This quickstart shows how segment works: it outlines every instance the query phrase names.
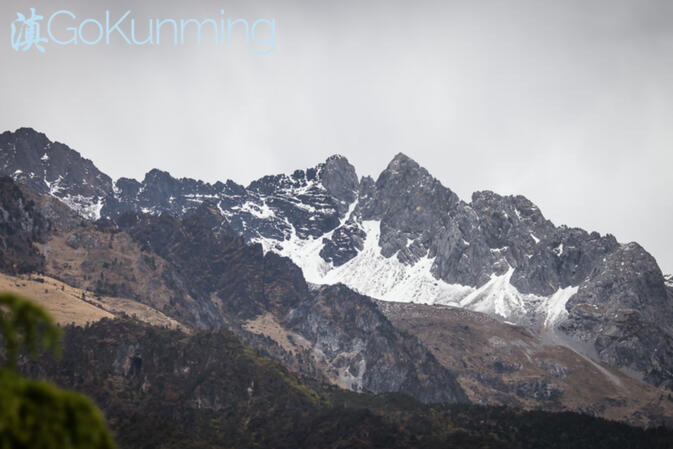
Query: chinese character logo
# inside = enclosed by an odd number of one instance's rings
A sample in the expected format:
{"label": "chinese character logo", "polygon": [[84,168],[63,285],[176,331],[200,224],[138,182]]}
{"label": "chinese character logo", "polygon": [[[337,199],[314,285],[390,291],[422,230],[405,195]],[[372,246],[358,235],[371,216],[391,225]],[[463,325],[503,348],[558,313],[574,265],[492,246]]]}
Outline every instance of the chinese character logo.
{"label": "chinese character logo", "polygon": [[11,24],[11,30],[12,48],[16,51],[27,51],[34,46],[41,52],[45,51],[41,43],[47,42],[47,38],[40,38],[40,22],[44,17],[35,14],[35,8],[31,8],[31,17],[27,18],[22,14],[17,12],[17,18]]}

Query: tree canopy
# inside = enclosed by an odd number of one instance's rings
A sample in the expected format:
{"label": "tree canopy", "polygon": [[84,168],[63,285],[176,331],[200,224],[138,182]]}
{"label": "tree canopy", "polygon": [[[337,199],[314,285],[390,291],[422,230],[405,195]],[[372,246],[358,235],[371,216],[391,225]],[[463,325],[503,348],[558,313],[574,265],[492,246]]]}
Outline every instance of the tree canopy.
{"label": "tree canopy", "polygon": [[92,401],[82,394],[60,389],[47,382],[28,379],[20,376],[17,367],[20,354],[25,353],[34,357],[44,350],[48,350],[58,356],[61,348],[61,330],[46,311],[37,305],[16,295],[6,293],[0,295],[0,340],[4,347],[4,366],[0,367],[0,449],[85,449],[114,449],[115,445],[102,414]]}

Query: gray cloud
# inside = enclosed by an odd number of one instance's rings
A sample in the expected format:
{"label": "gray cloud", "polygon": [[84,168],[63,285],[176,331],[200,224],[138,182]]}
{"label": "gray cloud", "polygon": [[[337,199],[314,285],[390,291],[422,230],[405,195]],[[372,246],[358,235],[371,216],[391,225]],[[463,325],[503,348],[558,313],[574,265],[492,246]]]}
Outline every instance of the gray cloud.
{"label": "gray cloud", "polygon": [[345,154],[362,174],[376,175],[399,150],[410,155],[467,201],[473,190],[490,189],[502,193],[521,193],[535,201],[552,221],[615,234],[620,241],[638,241],[656,256],[665,271],[673,273],[673,184],[670,180],[673,155],[673,3],[665,0],[535,1],[353,1],[173,2],[25,1],[8,0],[0,5],[1,23],[8,28],[17,11],[27,12],[32,5],[45,15],[63,7],[82,17],[103,17],[106,7],[119,16],[129,7],[136,17],[217,17],[221,8],[230,17],[275,17],[278,39],[274,53],[260,57],[243,46],[223,47],[186,45],[182,47],[130,48],[122,44],[51,48],[44,54],[13,52],[8,41],[0,46],[2,98],[0,128],[34,127],[80,151],[113,176],[141,177],[152,167],[162,168],[177,176],[188,176],[213,181],[229,178],[244,183],[262,175],[313,165],[333,153]]}

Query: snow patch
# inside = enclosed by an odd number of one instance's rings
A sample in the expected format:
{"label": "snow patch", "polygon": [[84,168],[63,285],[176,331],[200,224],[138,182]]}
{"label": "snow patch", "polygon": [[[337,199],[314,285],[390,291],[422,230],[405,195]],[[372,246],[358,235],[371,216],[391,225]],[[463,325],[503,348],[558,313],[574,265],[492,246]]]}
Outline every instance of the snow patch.
{"label": "snow patch", "polygon": [[[551,329],[567,317],[566,303],[577,291],[577,287],[566,287],[547,297],[533,294],[524,294],[510,283],[515,268],[510,267],[504,274],[492,274],[489,280],[478,288],[457,284],[451,284],[433,277],[432,270],[434,259],[426,255],[412,265],[406,265],[400,262],[395,255],[387,258],[383,256],[379,245],[380,233],[380,221],[364,221],[358,224],[366,235],[363,247],[357,255],[341,266],[326,262],[320,255],[324,238],[330,238],[333,231],[317,238],[302,239],[298,236],[294,227],[286,220],[291,233],[285,241],[280,241],[262,238],[254,239],[256,243],[261,243],[265,251],[273,251],[289,258],[301,268],[307,281],[313,284],[333,284],[342,283],[364,295],[383,300],[454,306],[488,314],[505,321],[520,324],[529,324],[533,321],[546,329]],[[490,250],[497,254],[506,251],[507,247]],[[352,205],[341,224],[346,222],[352,211]]]}
{"label": "snow patch", "polygon": [[673,275],[669,274],[668,275],[664,275],[664,277],[665,285],[673,288]]}
{"label": "snow patch", "polygon": [[63,178],[64,177],[60,176],[55,180],[56,181],[50,182],[45,177],[44,181],[47,186],[49,190],[49,194],[53,196],[55,196],[63,189],[60,185],[61,182]]}
{"label": "snow patch", "polygon": [[437,302],[451,302],[470,293],[474,288],[455,284],[449,284],[434,277],[430,272],[434,260],[425,256],[411,266],[402,264],[395,255],[388,258],[381,255],[379,244],[380,228],[380,221],[365,221],[360,224],[367,235],[362,249],[355,258],[336,268],[330,263],[325,262],[319,254],[323,246],[322,239],[330,237],[326,235],[313,239],[299,239],[294,231],[290,239],[283,242],[277,242],[281,249],[275,249],[267,243],[270,249],[290,258],[301,267],[308,282],[318,284],[332,284],[343,283],[361,293],[378,299],[431,304]]}
{"label": "snow patch", "polygon": [[545,316],[543,327],[545,329],[552,329],[559,323],[568,316],[566,305],[568,301],[578,290],[577,285],[564,288],[560,288],[551,296],[543,300],[537,310]]}
{"label": "snow patch", "polygon": [[514,319],[523,312],[528,311],[527,303],[537,302],[535,295],[526,295],[521,293],[510,283],[511,277],[514,272],[514,268],[509,267],[508,271],[501,275],[492,274],[489,281],[464,298],[459,301],[458,306],[475,311],[497,316],[506,319]]}
{"label": "snow patch", "polygon": [[80,215],[91,220],[97,220],[101,217],[100,213],[103,206],[103,198],[92,197],[88,197],[80,195],[67,195],[63,197],[56,197],[59,199]]}
{"label": "snow patch", "polygon": [[120,199],[121,193],[121,191],[117,185],[117,182],[119,181],[112,182],[113,196],[116,200]]}
{"label": "snow patch", "polygon": [[236,206],[231,209],[238,210],[242,212],[246,212],[258,218],[263,219],[275,217],[274,211],[264,202],[260,205],[249,201],[240,206],[241,207]]}

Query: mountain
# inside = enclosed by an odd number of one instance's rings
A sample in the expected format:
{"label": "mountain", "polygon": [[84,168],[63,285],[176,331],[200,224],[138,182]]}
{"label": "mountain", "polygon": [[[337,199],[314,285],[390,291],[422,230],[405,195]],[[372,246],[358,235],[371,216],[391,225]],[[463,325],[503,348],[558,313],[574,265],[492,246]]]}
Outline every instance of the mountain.
{"label": "mountain", "polygon": [[188,178],[176,179],[159,170],[151,170],[141,182],[124,178],[113,182],[86,159],[63,144],[50,142],[44,135],[26,128],[0,135],[0,172],[27,186],[60,199],[86,218],[119,217],[128,211],[183,216],[206,200],[218,209],[232,231],[250,243],[260,243],[265,250],[289,257],[300,267],[306,280],[315,284],[344,284],[367,296],[380,299],[455,306],[481,312],[546,333],[589,356],[660,387],[670,389],[673,370],[673,295],[654,259],[637,243],[620,244],[613,236],[555,225],[544,217],[538,207],[522,196],[502,196],[489,191],[475,193],[468,204],[407,156],[398,153],[376,180],[366,177],[358,180],[354,167],[342,156],[334,156],[313,168],[262,178],[245,187],[232,182],[210,184]]}

